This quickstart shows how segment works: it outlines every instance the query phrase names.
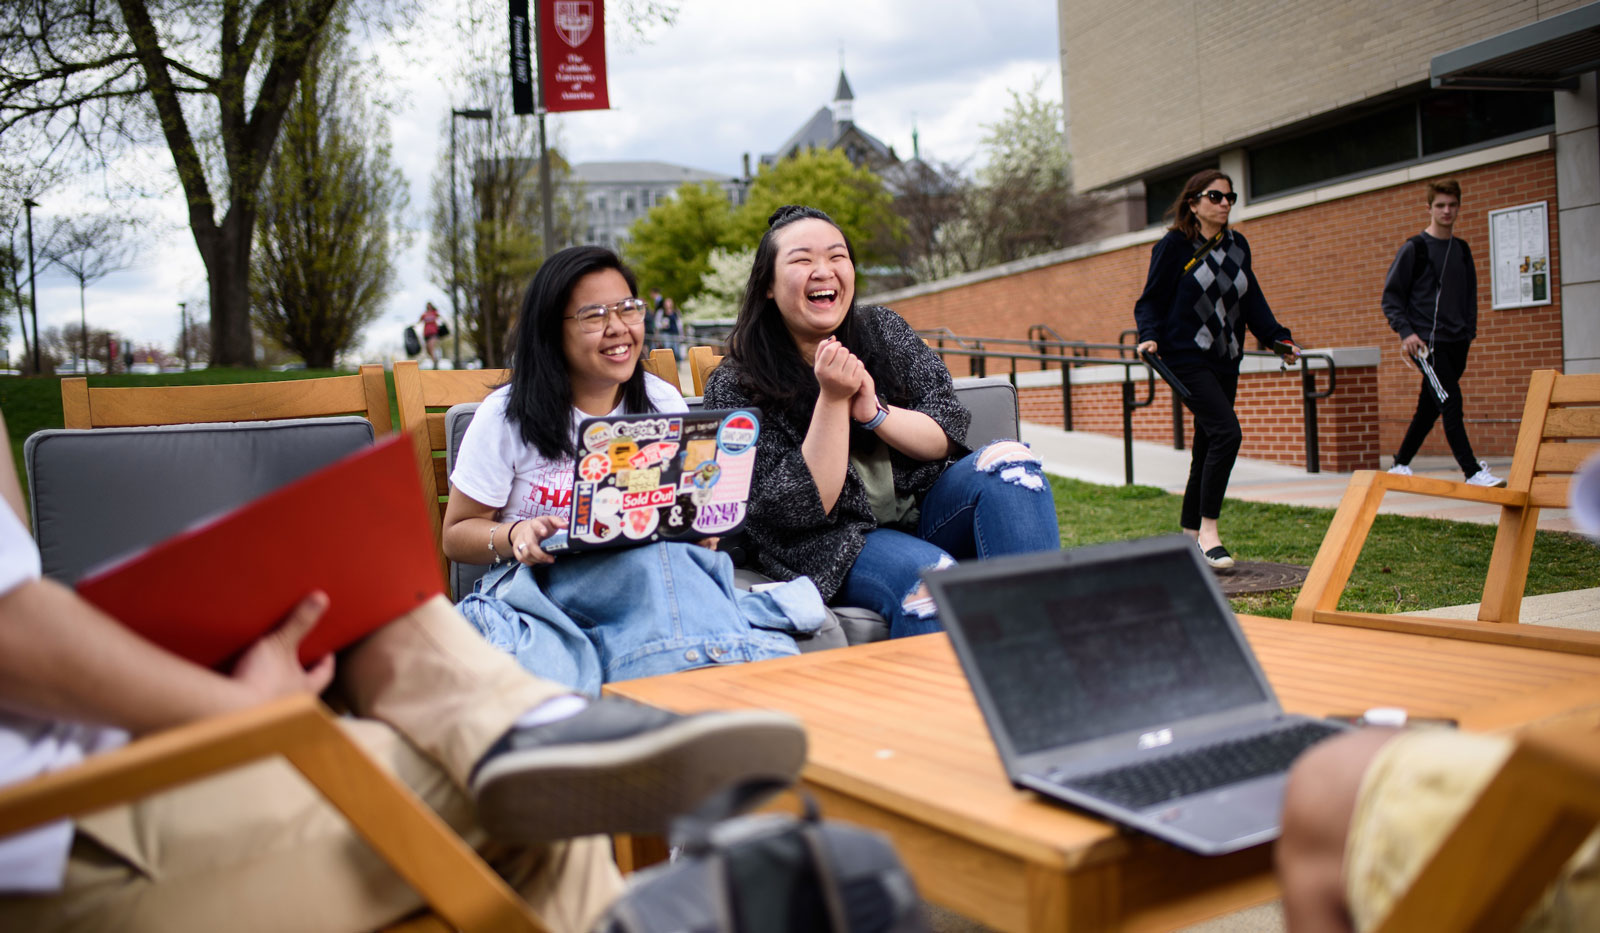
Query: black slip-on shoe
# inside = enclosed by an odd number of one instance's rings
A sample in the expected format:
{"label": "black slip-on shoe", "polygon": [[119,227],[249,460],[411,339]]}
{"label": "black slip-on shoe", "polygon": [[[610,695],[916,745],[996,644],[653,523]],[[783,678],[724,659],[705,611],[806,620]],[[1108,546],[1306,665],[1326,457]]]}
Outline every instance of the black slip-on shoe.
{"label": "black slip-on shoe", "polygon": [[619,833],[665,833],[672,818],[690,810],[714,792],[746,782],[792,783],[805,761],[806,740],[802,725],[790,715],[766,710],[719,711],[683,716],[617,698],[600,698],[575,715],[550,724],[510,729],[481,759],[469,781],[481,824],[492,836],[505,841],[532,843],[585,835]]}
{"label": "black slip-on shoe", "polygon": [[1210,567],[1221,570],[1230,569],[1235,566],[1235,560],[1223,546],[1219,545],[1203,552],[1204,558]]}

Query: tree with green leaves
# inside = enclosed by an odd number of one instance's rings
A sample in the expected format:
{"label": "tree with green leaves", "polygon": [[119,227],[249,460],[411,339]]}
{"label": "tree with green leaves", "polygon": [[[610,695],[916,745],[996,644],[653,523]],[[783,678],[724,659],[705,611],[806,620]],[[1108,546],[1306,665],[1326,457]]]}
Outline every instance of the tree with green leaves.
{"label": "tree with green leaves", "polygon": [[[166,146],[187,206],[189,226],[208,275],[212,365],[253,366],[253,341],[249,311],[250,257],[259,210],[261,184],[286,114],[316,42],[323,36],[341,2],[380,35],[410,22],[423,5],[417,0],[29,0],[0,4],[0,161],[54,166],[70,162],[76,168],[108,167],[123,153],[156,144]],[[649,0],[625,0],[613,15],[636,26],[672,20],[676,5]],[[504,5],[500,5],[495,25],[505,33]],[[492,59],[502,70],[507,54]]]}
{"label": "tree with green leaves", "polygon": [[733,215],[727,196],[715,181],[686,183],[677,189],[673,198],[658,204],[632,225],[624,252],[639,278],[641,289],[657,288],[683,305],[701,293],[703,278],[710,268],[709,257],[727,236]]}
{"label": "tree with green leaves", "polygon": [[311,368],[332,368],[338,355],[356,343],[362,330],[380,315],[395,281],[398,217],[406,202],[406,182],[391,160],[387,123],[362,89],[367,83],[358,64],[342,51],[342,27],[320,42],[285,118],[282,135],[264,176],[251,269],[252,318],[268,340],[300,357]]}
{"label": "tree with green leaves", "polygon": [[1098,206],[1073,192],[1061,104],[1041,96],[1042,77],[1026,92],[1011,91],[1011,103],[997,122],[983,125],[986,132],[981,141],[988,160],[978,172],[978,185],[969,192],[964,216],[965,228],[959,232],[972,240],[961,247],[964,253],[977,256],[982,266],[993,265],[1060,249],[1093,236],[1098,219]]}
{"label": "tree with green leaves", "polygon": [[855,168],[841,151],[833,150],[812,150],[762,168],[751,184],[745,204],[735,212],[724,245],[734,249],[752,248],[766,231],[771,213],[784,204],[800,204],[815,207],[830,215],[855,246],[858,270],[895,259],[885,246],[903,235],[904,222],[893,212],[892,198],[882,179],[866,167]]}
{"label": "tree with green leaves", "polygon": [[[27,132],[40,159],[76,159],[85,167],[110,164],[127,149],[162,142],[167,147],[187,203],[190,229],[208,274],[215,365],[253,365],[249,304],[249,258],[257,216],[261,181],[287,111],[311,53],[339,0],[120,0],[39,0],[6,5],[0,16],[0,134]],[[382,0],[370,0],[374,12],[390,6]],[[399,0],[402,13],[412,9],[412,0]]]}

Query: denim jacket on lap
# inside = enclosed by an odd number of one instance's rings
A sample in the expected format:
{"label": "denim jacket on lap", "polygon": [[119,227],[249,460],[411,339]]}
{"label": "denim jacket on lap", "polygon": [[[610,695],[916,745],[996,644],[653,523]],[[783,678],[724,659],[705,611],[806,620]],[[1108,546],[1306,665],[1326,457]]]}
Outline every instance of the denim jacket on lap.
{"label": "denim jacket on lap", "polygon": [[535,568],[514,564],[489,571],[458,608],[490,643],[513,655],[531,673],[596,696],[602,683],[663,674],[699,667],[798,654],[792,633],[814,633],[827,617],[821,598],[809,580],[799,580],[755,594],[734,588],[732,563],[728,555],[691,544],[665,542],[631,548],[560,556],[553,564]]}

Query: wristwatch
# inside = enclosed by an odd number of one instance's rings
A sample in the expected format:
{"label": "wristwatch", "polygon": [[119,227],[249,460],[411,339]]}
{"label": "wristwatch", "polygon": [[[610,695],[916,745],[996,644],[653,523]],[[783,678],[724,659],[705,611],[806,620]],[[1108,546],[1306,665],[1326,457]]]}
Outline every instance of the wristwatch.
{"label": "wristwatch", "polygon": [[888,408],[883,404],[881,400],[877,400],[877,413],[869,420],[864,422],[856,422],[859,426],[868,431],[875,431],[887,417],[889,413]]}

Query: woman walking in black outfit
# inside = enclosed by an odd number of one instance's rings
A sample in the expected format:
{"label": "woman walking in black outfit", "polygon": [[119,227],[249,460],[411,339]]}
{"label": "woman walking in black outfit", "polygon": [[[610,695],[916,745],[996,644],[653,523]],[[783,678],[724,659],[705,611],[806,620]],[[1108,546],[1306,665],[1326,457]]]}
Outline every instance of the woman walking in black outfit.
{"label": "woman walking in black outfit", "polygon": [[1158,354],[1193,395],[1185,403],[1195,417],[1191,467],[1181,509],[1180,526],[1196,539],[1209,565],[1220,570],[1233,567],[1234,561],[1220,540],[1216,519],[1243,439],[1234,408],[1246,326],[1260,340],[1281,348],[1286,361],[1298,361],[1299,349],[1292,343],[1289,330],[1275,320],[1252,271],[1250,246],[1243,236],[1227,228],[1230,210],[1237,198],[1228,175],[1208,168],[1190,177],[1170,211],[1174,224],[1153,249],[1146,285],[1135,306],[1140,351]]}

